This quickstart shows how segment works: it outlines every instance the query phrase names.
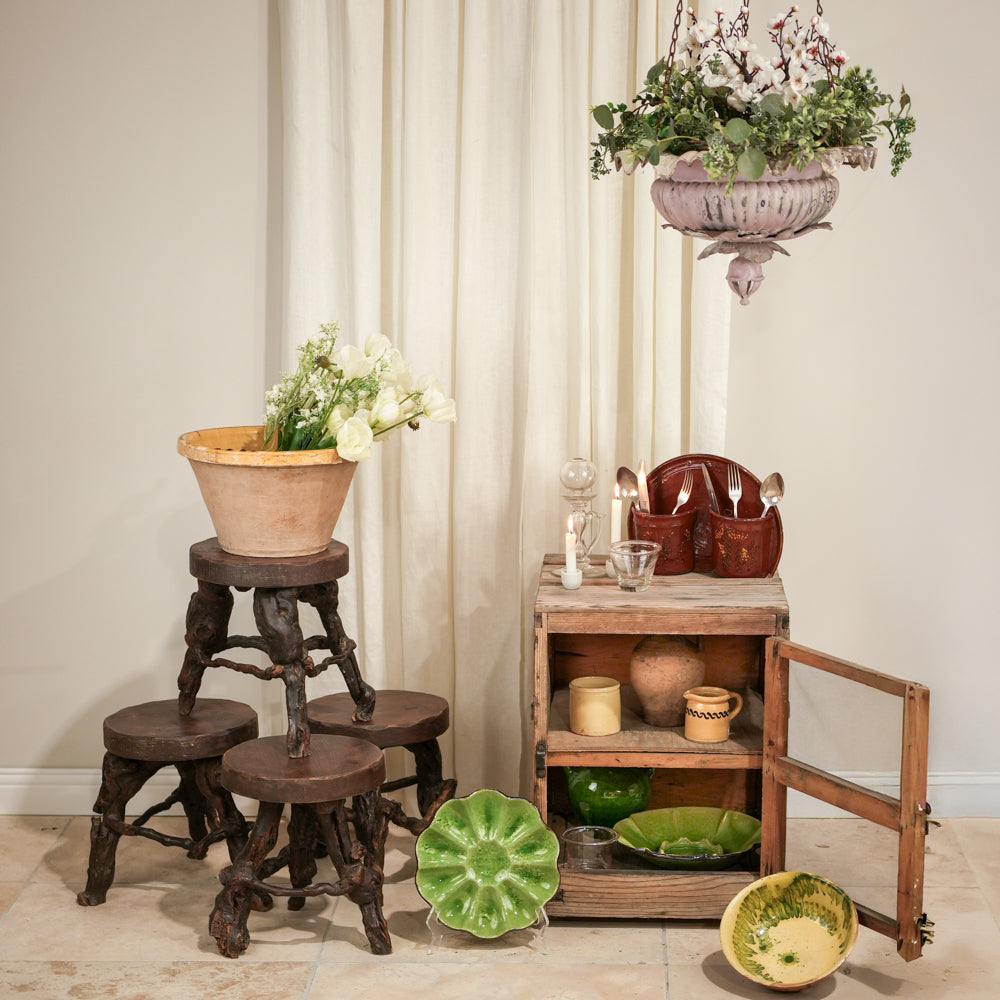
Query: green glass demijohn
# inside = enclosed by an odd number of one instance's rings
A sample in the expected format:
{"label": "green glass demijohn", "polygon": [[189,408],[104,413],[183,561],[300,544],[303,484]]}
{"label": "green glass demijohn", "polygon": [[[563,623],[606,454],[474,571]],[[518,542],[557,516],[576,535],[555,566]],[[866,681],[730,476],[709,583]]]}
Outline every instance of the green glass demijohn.
{"label": "green glass demijohn", "polygon": [[635,812],[645,810],[648,804],[653,768],[565,767],[570,801],[577,819],[587,825],[611,826]]}

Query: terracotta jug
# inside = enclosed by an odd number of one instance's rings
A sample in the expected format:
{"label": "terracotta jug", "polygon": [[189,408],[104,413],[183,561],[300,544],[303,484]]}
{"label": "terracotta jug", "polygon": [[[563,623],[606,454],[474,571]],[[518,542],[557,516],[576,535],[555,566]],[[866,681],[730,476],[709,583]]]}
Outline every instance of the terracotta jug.
{"label": "terracotta jug", "polygon": [[685,703],[683,695],[685,691],[703,683],[706,666],[698,640],[680,636],[653,635],[644,639],[634,648],[631,659],[631,682],[642,707],[644,720],[647,724],[660,727],[675,727],[683,724]]}

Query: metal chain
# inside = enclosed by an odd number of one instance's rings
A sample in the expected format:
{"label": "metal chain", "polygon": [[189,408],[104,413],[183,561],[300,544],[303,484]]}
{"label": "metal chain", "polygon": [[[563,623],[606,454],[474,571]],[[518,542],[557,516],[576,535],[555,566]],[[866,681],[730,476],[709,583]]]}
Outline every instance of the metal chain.
{"label": "metal chain", "polygon": [[665,72],[665,80],[669,81],[673,67],[680,24],[684,9],[685,0],[678,0],[677,7],[673,24],[670,44],[666,61]]}

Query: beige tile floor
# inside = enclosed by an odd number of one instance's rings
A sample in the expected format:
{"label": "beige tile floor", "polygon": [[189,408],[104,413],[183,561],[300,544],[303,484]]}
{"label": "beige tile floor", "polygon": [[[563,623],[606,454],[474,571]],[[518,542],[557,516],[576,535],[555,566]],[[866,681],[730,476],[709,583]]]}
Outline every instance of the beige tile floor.
{"label": "beige tile floor", "polygon": [[[119,849],[116,882],[104,906],[84,909],[73,899],[85,879],[89,830],[87,817],[0,817],[0,997],[36,1000],[317,1000],[339,996],[356,1000],[479,998],[550,1000],[699,1000],[774,996],[734,973],[720,953],[716,924],[708,921],[552,921],[540,947],[532,931],[515,932],[491,943],[449,932],[430,955],[426,905],[414,889],[412,839],[393,835],[386,863],[385,910],[394,946],[393,955],[379,959],[368,952],[356,909],[346,900],[312,899],[301,912],[289,913],[280,901],[270,913],[250,915],[251,947],[237,962],[219,957],[206,925],[226,849],[217,844],[204,862],[190,862],[179,852],[145,840],[125,839]],[[936,925],[936,939],[920,960],[907,964],[897,957],[890,942],[863,928],[850,960],[831,978],[803,994],[808,997],[976,1000],[998,1000],[1000,987],[1000,819],[952,819],[934,832],[928,843],[925,905]],[[788,865],[825,874],[846,887],[853,897],[882,909],[893,906],[895,851],[890,833],[851,819],[789,820]],[[159,826],[181,832],[180,820],[166,819]]]}

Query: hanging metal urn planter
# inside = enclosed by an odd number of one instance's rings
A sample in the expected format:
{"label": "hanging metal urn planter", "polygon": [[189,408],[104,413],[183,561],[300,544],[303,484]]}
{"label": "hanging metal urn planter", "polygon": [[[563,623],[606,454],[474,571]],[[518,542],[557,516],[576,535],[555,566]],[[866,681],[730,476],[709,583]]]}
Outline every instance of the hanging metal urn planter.
{"label": "hanging metal urn planter", "polygon": [[657,169],[650,196],[666,225],[690,236],[713,240],[698,259],[719,253],[735,255],[727,274],[728,283],[744,305],[763,280],[763,266],[775,252],[788,255],[783,242],[832,225],[823,221],[837,200],[839,184],[834,172],[843,165],[867,169],[874,164],[878,134],[888,135],[894,175],[910,153],[908,138],[915,126],[904,89],[897,105],[879,89],[871,69],[847,68],[847,56],[832,45],[819,1],[814,16],[802,22],[796,5],[767,24],[776,55],[763,55],[749,39],[749,2],[731,20],[718,10],[713,21],[700,21],[688,7],[689,30],[679,39],[684,0],[677,6],[669,52],[647,74],[644,90],[629,104],[604,104],[592,109],[601,132],[593,146],[591,170],[595,177],[610,172],[610,164],[628,173],[646,163]]}

